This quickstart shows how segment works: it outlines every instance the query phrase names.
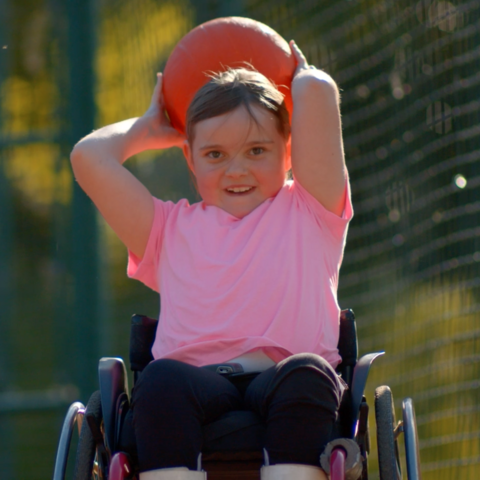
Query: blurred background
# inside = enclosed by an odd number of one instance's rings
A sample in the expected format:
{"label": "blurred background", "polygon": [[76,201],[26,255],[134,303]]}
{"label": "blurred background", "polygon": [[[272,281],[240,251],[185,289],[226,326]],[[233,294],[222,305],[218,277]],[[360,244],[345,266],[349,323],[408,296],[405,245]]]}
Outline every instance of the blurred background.
{"label": "blurred background", "polygon": [[[323,0],[0,0],[0,479],[5,480],[37,480],[51,478],[60,427],[69,403],[78,399],[85,403],[96,388],[97,363],[100,356],[128,356],[129,317],[134,313],[158,315],[158,296],[140,284],[126,278],[126,252],[73,181],[68,158],[75,142],[96,127],[141,114],[148,106],[157,71],[161,71],[174,45],[192,27],[211,18],[232,15],[246,16],[268,23],[288,40],[294,37],[311,63],[328,71],[341,87],[345,148],[355,210],[341,275],[339,300],[342,308],[351,307],[356,311],[361,352],[386,350],[386,356],[378,360],[369,379],[368,398],[373,411],[373,391],[377,385],[391,385],[399,417],[402,398],[413,397],[417,414],[424,479],[477,479],[480,471],[480,193],[480,9],[478,0],[338,0],[334,2]],[[143,154],[127,164],[158,198],[197,200],[179,150]],[[372,418],[371,475],[376,478],[375,423]]]}

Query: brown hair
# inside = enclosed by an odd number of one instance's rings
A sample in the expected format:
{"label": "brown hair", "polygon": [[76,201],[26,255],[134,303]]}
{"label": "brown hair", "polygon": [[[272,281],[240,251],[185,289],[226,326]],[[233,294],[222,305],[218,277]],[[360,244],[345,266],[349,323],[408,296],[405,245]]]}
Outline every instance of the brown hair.
{"label": "brown hair", "polygon": [[255,122],[256,120],[250,105],[257,105],[269,111],[276,117],[279,132],[287,141],[290,134],[290,128],[289,115],[285,105],[283,94],[263,75],[257,71],[245,68],[237,69],[231,69],[215,74],[208,83],[198,90],[187,111],[186,122],[186,129],[187,139],[191,142],[194,136],[194,127],[198,122],[230,112],[243,105]]}

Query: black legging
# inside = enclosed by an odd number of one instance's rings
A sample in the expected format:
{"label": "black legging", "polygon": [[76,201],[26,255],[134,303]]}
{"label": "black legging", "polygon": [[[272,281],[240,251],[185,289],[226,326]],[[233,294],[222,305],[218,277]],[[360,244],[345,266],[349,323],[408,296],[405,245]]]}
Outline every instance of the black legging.
{"label": "black legging", "polygon": [[318,465],[319,456],[330,439],[344,388],[332,367],[322,358],[313,354],[299,354],[290,357],[260,374],[247,387],[244,397],[238,388],[229,380],[211,371],[168,359],[157,360],[149,364],[141,375],[133,391],[133,419],[138,451],[140,471],[181,466],[196,469],[197,458],[202,448],[202,426],[215,420],[225,413],[234,410],[251,409],[265,419],[267,427],[265,445],[272,463],[296,463]]}

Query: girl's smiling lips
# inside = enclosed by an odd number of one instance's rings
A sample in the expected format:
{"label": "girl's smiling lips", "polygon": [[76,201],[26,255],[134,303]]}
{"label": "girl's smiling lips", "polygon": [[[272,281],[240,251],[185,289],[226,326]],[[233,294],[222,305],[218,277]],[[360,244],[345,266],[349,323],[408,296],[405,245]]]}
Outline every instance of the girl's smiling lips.
{"label": "girl's smiling lips", "polygon": [[243,185],[241,186],[235,186],[227,187],[225,190],[228,194],[235,195],[247,194],[253,191],[255,187],[253,186],[249,186]]}

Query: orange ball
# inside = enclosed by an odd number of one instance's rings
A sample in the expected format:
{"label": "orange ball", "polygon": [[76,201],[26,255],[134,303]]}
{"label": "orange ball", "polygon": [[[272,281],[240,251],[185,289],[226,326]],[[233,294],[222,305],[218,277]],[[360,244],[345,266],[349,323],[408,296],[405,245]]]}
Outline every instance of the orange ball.
{"label": "orange ball", "polygon": [[248,18],[238,17],[227,17],[212,20],[196,27],[183,37],[170,55],[163,73],[163,92],[166,110],[173,126],[181,133],[185,133],[186,112],[196,92],[209,81],[211,73],[225,71],[228,67],[233,68],[245,67],[247,62],[275,84],[285,96],[285,102],[291,116],[293,106],[290,89],[296,66],[296,62],[289,45],[279,34],[265,24]]}

